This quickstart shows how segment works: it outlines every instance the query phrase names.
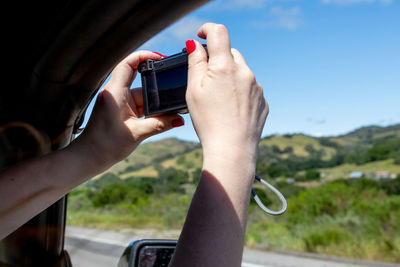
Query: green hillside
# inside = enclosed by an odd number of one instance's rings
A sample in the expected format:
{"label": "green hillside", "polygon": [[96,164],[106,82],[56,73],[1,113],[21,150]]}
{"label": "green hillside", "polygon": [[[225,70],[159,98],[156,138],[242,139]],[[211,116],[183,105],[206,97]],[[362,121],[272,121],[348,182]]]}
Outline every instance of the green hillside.
{"label": "green hillside", "polygon": [[[299,134],[265,137],[260,142],[256,173],[273,183],[288,199],[288,210],[283,216],[269,216],[263,213],[252,200],[249,210],[249,217],[245,241],[247,246],[270,250],[292,250],[400,263],[400,175],[400,124],[388,127],[364,127],[344,135],[320,138]],[[202,158],[202,150],[199,144],[175,139],[167,139],[143,144],[131,156],[112,167],[109,171],[73,190],[69,195],[67,222],[73,225],[110,229],[145,228],[160,229],[181,229],[201,172]],[[276,196],[256,183],[254,188],[266,204],[273,209],[279,208],[279,202]],[[397,174],[397,179],[374,179],[376,172]],[[356,171],[371,179],[349,179],[349,174]]]}
{"label": "green hillside", "polygon": [[360,165],[352,164],[343,164],[332,168],[320,169],[320,173],[324,173],[324,179],[329,181],[331,180],[335,180],[344,178],[348,178],[350,173],[354,171],[357,171],[365,173],[365,175],[379,171],[387,171],[396,174],[400,174],[400,164],[394,164],[394,159],[386,159],[388,160],[375,161]]}
{"label": "green hillside", "polygon": [[150,164],[136,170],[130,171],[126,171],[120,174],[120,177],[123,179],[131,177],[150,177],[157,178],[158,174],[157,168],[162,168],[166,169],[171,168],[188,172],[190,174],[197,169],[201,168],[202,164],[202,150],[199,148],[193,148],[195,149],[180,154],[176,156],[167,158],[161,161],[156,164]]}
{"label": "green hillside", "polygon": [[291,154],[300,157],[309,157],[313,150],[320,151],[324,160],[330,160],[335,153],[335,149],[331,147],[321,144],[319,140],[316,138],[300,134],[296,135],[292,135],[276,136],[265,138],[260,141],[260,146],[268,147],[278,154],[280,158],[288,158]]}
{"label": "green hillside", "polygon": [[[301,134],[270,136],[263,138],[259,145],[259,155],[257,165],[257,173],[263,176],[272,178],[281,177],[294,177],[303,180],[307,180],[304,176],[308,170],[315,169],[327,176],[329,180],[349,177],[349,172],[360,170],[365,172],[382,171],[398,172],[397,165],[400,161],[400,125],[385,127],[372,126],[360,128],[344,135],[318,138]],[[164,140],[142,144],[137,150],[124,160],[112,167],[108,172],[114,173],[124,179],[131,177],[158,177],[160,170],[171,168],[182,171],[187,172],[191,180],[194,172],[201,168],[202,162],[202,153],[200,145],[194,142],[189,142],[176,139],[164,139]],[[385,165],[372,163],[376,161],[386,161]]]}
{"label": "green hillside", "polygon": [[369,143],[373,143],[377,141],[383,139],[381,138],[395,137],[399,138],[400,136],[400,124],[395,125],[386,127],[374,126],[372,126],[362,127],[344,135],[340,136],[339,137],[339,138],[348,142]]}
{"label": "green hillside", "polygon": [[158,163],[166,159],[172,158],[192,150],[200,147],[199,143],[183,141],[174,138],[170,138],[159,141],[154,142],[150,142],[142,144],[130,155],[125,159],[112,167],[109,171],[115,174],[123,174],[129,172],[136,171]]}

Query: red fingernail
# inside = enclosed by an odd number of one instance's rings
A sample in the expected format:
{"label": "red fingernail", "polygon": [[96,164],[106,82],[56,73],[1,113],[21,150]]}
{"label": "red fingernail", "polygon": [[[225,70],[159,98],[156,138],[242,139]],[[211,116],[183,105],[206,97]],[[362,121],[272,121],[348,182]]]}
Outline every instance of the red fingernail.
{"label": "red fingernail", "polygon": [[184,125],[184,121],[183,118],[177,118],[179,119],[174,119],[171,123],[172,127],[179,127]]}
{"label": "red fingernail", "polygon": [[169,57],[167,56],[157,52],[151,51],[154,53],[165,58],[165,57]]}
{"label": "red fingernail", "polygon": [[186,47],[188,54],[190,54],[196,49],[196,45],[194,41],[195,40],[187,40],[186,43]]}

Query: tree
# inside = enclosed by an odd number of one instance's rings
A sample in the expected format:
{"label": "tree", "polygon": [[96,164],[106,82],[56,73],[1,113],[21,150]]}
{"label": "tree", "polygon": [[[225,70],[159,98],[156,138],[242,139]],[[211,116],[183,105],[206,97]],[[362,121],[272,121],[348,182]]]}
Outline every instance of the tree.
{"label": "tree", "polygon": [[201,168],[199,168],[195,169],[192,173],[192,179],[193,177],[192,183],[194,184],[198,184],[198,182],[199,182],[202,170]]}
{"label": "tree", "polygon": [[94,180],[89,181],[88,184],[89,187],[92,187],[98,190],[108,185],[112,184],[116,184],[121,182],[121,180],[119,176],[114,174],[115,173],[107,172],[99,178]]}
{"label": "tree", "polygon": [[186,161],[186,159],[184,155],[180,156],[179,156],[176,162],[178,165],[184,165],[184,164]]}
{"label": "tree", "polygon": [[183,184],[188,182],[188,173],[184,171],[178,170],[174,168],[171,167],[167,169],[160,169],[159,172],[159,185],[154,186],[154,191],[158,191],[160,193],[173,193],[171,192],[183,193],[184,189],[180,186]]}
{"label": "tree", "polygon": [[316,180],[320,179],[320,172],[316,170],[312,169],[306,171],[305,176],[306,180],[310,181],[311,180]]}
{"label": "tree", "polygon": [[281,152],[280,148],[276,145],[272,145],[271,150],[272,148],[272,152],[280,154],[278,153],[282,153]]}
{"label": "tree", "polygon": [[269,176],[274,178],[277,177],[285,175],[285,171],[277,165],[273,165],[269,166],[266,170],[266,171]]}

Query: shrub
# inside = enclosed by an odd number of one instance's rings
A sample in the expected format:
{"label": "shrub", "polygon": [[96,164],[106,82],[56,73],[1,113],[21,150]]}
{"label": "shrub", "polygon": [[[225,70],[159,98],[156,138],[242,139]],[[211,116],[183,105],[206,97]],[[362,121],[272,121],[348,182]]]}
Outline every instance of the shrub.
{"label": "shrub", "polygon": [[336,246],[341,244],[341,243],[351,239],[351,234],[343,228],[332,226],[328,227],[324,227],[318,228],[307,233],[303,236],[303,240],[305,245],[306,251],[311,252],[317,252],[319,248],[325,248],[329,246],[335,245]]}

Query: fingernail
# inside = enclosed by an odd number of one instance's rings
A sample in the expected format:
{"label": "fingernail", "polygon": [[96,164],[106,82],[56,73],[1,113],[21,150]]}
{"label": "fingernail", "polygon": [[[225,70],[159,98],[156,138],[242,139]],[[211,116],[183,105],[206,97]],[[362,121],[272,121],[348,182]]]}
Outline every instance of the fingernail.
{"label": "fingernail", "polygon": [[163,57],[164,58],[169,56],[167,56],[157,52],[151,51],[154,53],[158,55]]}
{"label": "fingernail", "polygon": [[186,43],[186,47],[188,54],[190,54],[196,49],[196,45],[194,41],[195,40],[187,40]]}
{"label": "fingernail", "polygon": [[184,119],[182,118],[177,118],[179,119],[174,119],[171,123],[172,127],[179,127],[184,125]]}

